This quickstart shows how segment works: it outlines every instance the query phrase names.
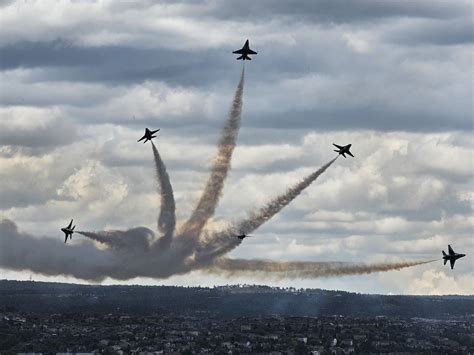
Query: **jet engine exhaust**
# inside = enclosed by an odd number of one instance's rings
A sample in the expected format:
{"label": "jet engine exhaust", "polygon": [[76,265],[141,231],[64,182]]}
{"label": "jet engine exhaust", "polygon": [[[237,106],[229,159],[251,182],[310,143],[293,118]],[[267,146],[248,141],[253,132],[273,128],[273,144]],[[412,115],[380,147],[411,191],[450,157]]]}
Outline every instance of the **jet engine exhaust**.
{"label": "jet engine exhaust", "polygon": [[302,181],[291,187],[283,194],[270,201],[267,205],[250,215],[250,217],[237,223],[236,229],[245,234],[253,232],[255,230],[278,213],[298,196],[300,195],[302,191],[308,187],[336,161],[337,157],[336,157],[320,168],[303,179]]}
{"label": "jet engine exhaust", "polygon": [[435,260],[376,263],[357,263],[335,262],[281,262],[262,260],[252,260],[221,258],[215,261],[213,266],[204,270],[207,272],[227,276],[237,276],[250,275],[258,277],[281,279],[285,278],[294,279],[302,279],[328,277],[335,277],[339,276],[369,274],[377,272],[385,272],[402,269],[434,262]]}
{"label": "jet engine exhaust", "polygon": [[244,86],[245,69],[243,68],[241,74],[240,80],[236,90],[227,121],[222,131],[221,137],[218,146],[218,151],[213,163],[208,181],[194,211],[189,219],[182,228],[182,234],[187,235],[191,235],[196,238],[198,238],[207,221],[213,216],[223,189],[225,180],[231,167],[231,160],[239,131],[241,118],[243,90]]}
{"label": "jet engine exhaust", "polygon": [[158,184],[160,193],[161,205],[160,213],[158,219],[158,230],[163,234],[159,241],[160,245],[165,248],[169,247],[175,230],[176,222],[176,217],[175,212],[176,212],[174,195],[172,186],[166,168],[156,147],[151,140],[154,157]]}

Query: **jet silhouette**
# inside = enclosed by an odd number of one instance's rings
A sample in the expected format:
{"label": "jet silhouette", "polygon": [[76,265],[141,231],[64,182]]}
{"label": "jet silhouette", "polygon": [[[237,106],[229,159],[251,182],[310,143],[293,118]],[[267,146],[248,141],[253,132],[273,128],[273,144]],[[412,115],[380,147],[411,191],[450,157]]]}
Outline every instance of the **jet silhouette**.
{"label": "jet silhouette", "polygon": [[351,144],[345,145],[347,146],[342,146],[335,144],[333,144],[334,146],[338,148],[338,150],[334,150],[334,151],[339,153],[339,155],[341,155],[345,158],[346,158],[345,154],[347,154],[353,157],[354,157],[350,151]]}
{"label": "jet silhouette", "polygon": [[160,130],[161,129],[159,129],[152,131],[151,131],[147,128],[145,128],[145,132],[144,136],[137,141],[138,142],[139,142],[145,139],[144,143],[145,143],[150,140],[150,141],[157,136],[152,135],[154,134]]}
{"label": "jet silhouette", "polygon": [[236,59],[239,60],[250,60],[252,59],[248,56],[251,54],[256,54],[258,53],[254,51],[249,48],[249,40],[247,39],[243,47],[239,50],[233,51],[234,54],[240,54],[240,56]]}
{"label": "jet silhouette", "polygon": [[73,220],[72,218],[68,226],[60,229],[62,230],[60,231],[64,232],[65,236],[65,240],[64,243],[66,243],[68,238],[72,240],[72,235],[74,232],[75,225],[73,226],[72,227]]}
{"label": "jet silhouette", "polygon": [[465,256],[467,255],[465,254],[459,254],[454,252],[450,245],[448,245],[448,254],[447,254],[443,251],[442,251],[444,263],[445,266],[448,260],[450,261],[451,270],[452,268],[453,270],[456,260]]}
{"label": "jet silhouette", "polygon": [[241,240],[242,240],[248,237],[252,237],[248,235],[247,235],[244,233],[242,234],[234,236],[238,238]]}

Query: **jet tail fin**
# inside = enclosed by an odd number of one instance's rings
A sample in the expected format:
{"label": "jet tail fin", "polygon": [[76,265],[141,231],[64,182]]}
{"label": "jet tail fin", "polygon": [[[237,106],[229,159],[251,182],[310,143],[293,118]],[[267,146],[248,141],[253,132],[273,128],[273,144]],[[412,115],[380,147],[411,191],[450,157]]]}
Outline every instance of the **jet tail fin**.
{"label": "jet tail fin", "polygon": [[238,57],[237,56],[236,60],[242,60],[243,59],[243,55],[242,55]]}
{"label": "jet tail fin", "polygon": [[444,259],[444,265],[446,265],[447,261],[447,259]]}
{"label": "jet tail fin", "polygon": [[442,251],[443,256],[447,256],[448,255],[444,252],[446,251]]}

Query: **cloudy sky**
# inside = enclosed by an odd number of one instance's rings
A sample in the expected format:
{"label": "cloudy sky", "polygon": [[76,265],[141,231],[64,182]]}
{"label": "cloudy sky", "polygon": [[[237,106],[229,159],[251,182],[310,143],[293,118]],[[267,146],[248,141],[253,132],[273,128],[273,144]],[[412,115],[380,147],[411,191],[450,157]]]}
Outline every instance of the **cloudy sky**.
{"label": "cloudy sky", "polygon": [[[269,200],[334,156],[331,143],[353,144],[354,159],[340,159],[294,202],[230,254],[234,257],[311,261],[395,261],[439,258],[448,244],[469,255],[457,263],[454,271],[438,262],[400,271],[362,276],[308,280],[279,280],[245,277],[228,279],[195,272],[166,280],[134,279],[129,283],[195,285],[238,283],[262,283],[285,286],[325,288],[374,293],[429,294],[474,294],[473,189],[473,49],[472,6],[470,1],[381,1],[369,0],[353,1],[333,0],[284,2],[270,1],[188,1],[184,2],[48,1],[0,1],[0,218],[14,221],[20,230],[42,238],[64,238],[59,229],[73,216],[81,230],[126,229],[135,226],[155,227],[158,205],[151,148],[135,142],[142,136],[144,127],[161,128],[157,145],[169,171],[175,193],[178,217],[183,220],[192,210],[206,180],[208,169],[243,66],[231,53],[249,39],[252,48],[260,53],[245,64],[246,76],[241,130],[231,172],[215,219],[232,222]],[[4,278],[79,282],[71,277],[47,277],[23,271],[0,270]]]}

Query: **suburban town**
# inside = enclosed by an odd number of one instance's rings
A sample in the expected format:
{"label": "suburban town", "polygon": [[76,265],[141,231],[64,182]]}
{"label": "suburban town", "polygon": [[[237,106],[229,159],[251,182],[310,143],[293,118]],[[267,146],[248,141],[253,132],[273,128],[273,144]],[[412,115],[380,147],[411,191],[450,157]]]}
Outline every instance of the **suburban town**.
{"label": "suburban town", "polygon": [[338,316],[324,317],[267,317],[228,319],[202,319],[194,317],[133,316],[111,314],[96,316],[78,314],[70,315],[52,314],[46,317],[29,314],[3,313],[0,322],[0,352],[5,353],[59,352],[66,353],[156,353],[275,353],[349,354],[354,353],[435,353],[466,354],[474,352],[474,338],[472,324],[464,321],[436,321],[424,319],[388,319],[384,316],[367,319]]}
{"label": "suburban town", "polygon": [[465,354],[474,353],[473,313],[474,296],[393,296],[364,294],[316,289],[281,288],[257,285],[229,285],[213,287],[127,286],[109,286],[0,280],[0,354],[31,353],[90,353],[119,354],[202,353],[227,354],[250,353],[341,354],[416,353]]}

